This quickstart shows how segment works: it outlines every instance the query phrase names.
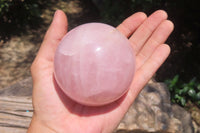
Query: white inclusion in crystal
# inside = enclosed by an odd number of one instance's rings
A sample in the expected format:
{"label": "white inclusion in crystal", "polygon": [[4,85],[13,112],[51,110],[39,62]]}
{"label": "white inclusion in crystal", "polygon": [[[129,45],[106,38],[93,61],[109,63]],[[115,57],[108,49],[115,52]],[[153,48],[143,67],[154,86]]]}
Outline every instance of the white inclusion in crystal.
{"label": "white inclusion in crystal", "polygon": [[101,49],[101,47],[96,48],[96,51],[100,51]]}
{"label": "white inclusion in crystal", "polygon": [[77,44],[79,43],[74,43],[69,45],[64,45],[60,46],[59,51],[61,53],[64,55],[68,56],[72,56],[78,53],[78,51],[79,53],[82,47],[82,45]]}

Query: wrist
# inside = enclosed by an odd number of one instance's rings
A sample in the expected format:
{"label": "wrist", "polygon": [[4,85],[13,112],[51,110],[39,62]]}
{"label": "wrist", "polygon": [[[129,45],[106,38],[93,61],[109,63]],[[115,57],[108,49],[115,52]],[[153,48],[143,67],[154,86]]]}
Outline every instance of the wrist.
{"label": "wrist", "polygon": [[27,133],[58,133],[46,125],[41,121],[38,119],[33,115],[31,122],[28,129]]}

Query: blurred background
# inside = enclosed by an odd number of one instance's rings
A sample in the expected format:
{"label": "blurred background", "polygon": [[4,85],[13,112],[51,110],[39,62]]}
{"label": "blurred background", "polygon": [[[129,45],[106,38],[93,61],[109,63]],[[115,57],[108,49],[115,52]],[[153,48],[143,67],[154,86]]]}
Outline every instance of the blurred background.
{"label": "blurred background", "polygon": [[157,9],[162,9],[167,11],[170,20],[175,24],[175,29],[167,41],[172,50],[170,56],[154,76],[155,80],[159,82],[165,82],[168,86],[171,96],[171,101],[182,106],[190,112],[197,111],[197,115],[192,116],[200,126],[200,10],[199,6],[200,2],[196,0],[120,0],[45,0],[0,0],[0,89],[15,83],[30,76],[30,66],[37,52],[44,35],[50,24],[54,13],[56,9],[61,9],[67,14],[69,22],[69,30],[81,24],[89,22],[101,22],[116,26],[126,18],[132,14],[139,11],[145,12],[148,16]]}

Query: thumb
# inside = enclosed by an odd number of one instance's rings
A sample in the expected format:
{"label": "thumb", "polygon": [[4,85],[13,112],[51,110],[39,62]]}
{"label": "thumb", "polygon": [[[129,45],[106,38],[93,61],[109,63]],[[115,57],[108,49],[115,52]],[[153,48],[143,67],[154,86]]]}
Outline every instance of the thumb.
{"label": "thumb", "polygon": [[55,53],[57,47],[60,41],[67,32],[68,22],[67,23],[67,18],[64,12],[60,10],[57,10],[54,15],[53,21],[52,22],[45,36],[42,44],[40,48],[38,53],[38,57],[42,58],[48,61],[53,61],[53,60]]}
{"label": "thumb", "polygon": [[[46,72],[46,68],[50,68],[49,74],[52,74],[53,70],[53,62],[56,49],[60,41],[66,33],[68,24],[67,22],[67,18],[64,12],[60,10],[57,10],[54,15],[53,21],[52,22],[46,34],[39,50],[38,53],[31,66],[31,72],[33,79],[38,79],[38,76],[43,78],[43,74],[45,70]],[[36,75],[37,77],[37,78],[35,77]]]}

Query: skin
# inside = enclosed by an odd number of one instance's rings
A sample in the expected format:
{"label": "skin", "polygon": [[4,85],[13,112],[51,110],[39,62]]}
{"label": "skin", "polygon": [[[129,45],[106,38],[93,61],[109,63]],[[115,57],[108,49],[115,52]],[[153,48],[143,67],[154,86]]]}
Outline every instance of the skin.
{"label": "skin", "polygon": [[31,67],[31,71],[33,80],[33,105],[34,111],[31,123],[27,133],[83,133],[111,133],[116,128],[128,109],[144,86],[151,78],[157,70],[163,63],[170,53],[170,47],[164,43],[174,28],[173,23],[167,19],[167,14],[165,11],[159,10],[155,12],[148,17],[143,13],[141,12],[136,13],[129,17],[116,28],[127,37],[128,37],[136,54],[136,72],[133,80],[128,92],[121,98],[115,102],[108,105],[97,107],[89,107],[78,104],[67,97],[60,89],[56,83],[53,74],[54,63],[53,65],[55,51],[61,39],[67,32],[68,23],[67,18],[63,11],[57,10],[55,13],[53,20],[45,36],[38,53]]}

